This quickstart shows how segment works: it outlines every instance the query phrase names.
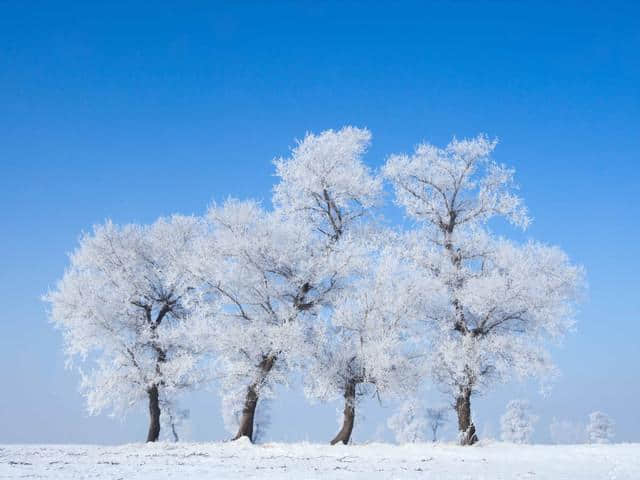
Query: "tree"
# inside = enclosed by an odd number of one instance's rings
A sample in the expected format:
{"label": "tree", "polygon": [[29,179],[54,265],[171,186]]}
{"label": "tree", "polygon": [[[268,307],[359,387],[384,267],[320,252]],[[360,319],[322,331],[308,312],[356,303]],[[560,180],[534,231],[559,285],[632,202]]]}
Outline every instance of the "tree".
{"label": "tree", "polygon": [[478,440],[471,415],[471,396],[488,388],[494,381],[503,381],[511,376],[544,375],[552,371],[550,359],[543,347],[545,340],[561,338],[572,327],[574,306],[583,275],[581,268],[571,265],[567,257],[560,249],[532,242],[520,245],[492,234],[487,223],[499,216],[516,226],[526,228],[530,221],[521,199],[513,193],[513,171],[489,159],[497,143],[482,136],[469,140],[454,140],[444,149],[426,144],[419,145],[413,155],[391,155],[382,171],[394,187],[397,203],[405,209],[407,215],[421,224],[407,249],[424,275],[436,277],[447,292],[448,299],[442,305],[439,294],[426,313],[432,323],[431,362],[434,378],[454,400],[461,443],[468,446]]}
{"label": "tree", "polygon": [[424,441],[428,421],[424,414],[423,404],[414,397],[408,397],[410,398],[401,403],[397,411],[388,419],[387,424],[390,429],[394,432],[397,443],[412,443]]}
{"label": "tree", "polygon": [[614,423],[612,419],[605,413],[598,411],[591,412],[588,417],[589,421],[587,425],[586,430],[590,443],[608,443],[615,437]]}
{"label": "tree", "polygon": [[108,407],[120,414],[146,398],[148,404],[150,419],[147,441],[156,441],[159,437],[162,405],[170,403],[178,393],[197,384],[202,379],[198,367],[203,351],[198,339],[206,328],[190,321],[188,306],[184,303],[184,296],[192,286],[182,259],[183,252],[188,251],[198,232],[198,222],[190,217],[175,216],[169,219],[160,219],[150,226],[128,225],[120,228],[109,221],[94,228],[93,233],[83,235],[79,246],[71,256],[69,267],[55,289],[44,297],[51,305],[51,321],[63,332],[68,360],[79,359],[90,369],[83,374],[82,385],[90,413],[95,414]]}
{"label": "tree", "polygon": [[163,413],[162,418],[163,422],[162,423],[164,429],[169,431],[170,438],[175,442],[181,441],[178,431],[189,418],[190,413],[188,409],[179,409],[175,403],[168,401],[163,401],[160,406]]}
{"label": "tree", "polygon": [[231,200],[220,206],[214,206],[209,209],[205,222],[207,230],[194,249],[190,264],[191,271],[199,281],[199,286],[189,293],[195,306],[194,315],[204,319],[213,319],[213,327],[208,337],[217,357],[216,367],[221,380],[223,396],[222,408],[227,428],[235,431],[234,440],[245,436],[254,441],[254,422],[259,399],[272,397],[274,385],[285,382],[294,356],[304,343],[305,323],[301,317],[315,309],[325,287],[321,272],[316,270],[317,262],[308,260],[309,229],[284,222],[272,212],[266,212],[256,202]]}
{"label": "tree", "polygon": [[[366,394],[378,396],[387,395],[406,398],[407,394],[415,390],[419,377],[419,356],[409,341],[415,323],[424,309],[423,305],[412,300],[420,297],[420,292],[429,287],[411,275],[412,271],[403,261],[399,245],[390,244],[368,256],[366,268],[332,299],[329,325],[314,335],[315,345],[312,356],[313,360],[307,376],[307,394],[311,397],[326,400],[342,396],[344,400],[343,426],[330,444],[348,443],[355,423],[357,398]],[[367,245],[376,245],[372,239]]]}
{"label": "tree", "polygon": [[530,412],[531,408],[529,402],[525,400],[511,400],[507,405],[506,412],[502,415],[500,420],[501,426],[501,438],[503,441],[521,444],[529,443],[534,430],[534,424],[538,418]]}
{"label": "tree", "polygon": [[444,426],[448,418],[447,412],[448,412],[447,407],[435,407],[433,408],[427,408],[427,422],[431,430],[432,434],[432,441],[435,442],[437,441],[437,433],[440,427]]}
{"label": "tree", "polygon": [[[318,135],[308,134],[296,147],[289,158],[276,160],[277,175],[281,178],[274,190],[274,204],[279,215],[296,225],[305,225],[314,232],[312,248],[308,247],[309,257],[317,260],[325,272],[327,287],[322,299],[325,323],[320,319],[312,327],[307,346],[311,362],[306,391],[310,397],[324,399],[337,395],[344,397],[343,426],[331,443],[348,443],[353,429],[357,394],[364,393],[364,385],[376,383],[379,389],[383,387],[389,376],[381,373],[390,363],[376,371],[368,358],[375,343],[382,348],[379,337],[390,328],[388,314],[381,305],[371,305],[371,294],[385,289],[380,286],[390,280],[382,277],[384,266],[372,275],[369,267],[379,235],[368,212],[381,202],[382,180],[374,177],[361,159],[372,137],[368,130],[346,127],[338,131],[328,130]],[[391,335],[386,354],[397,347]],[[377,310],[378,318],[364,312],[370,307]],[[373,383],[373,371],[379,374]],[[403,361],[397,356],[397,366]]]}

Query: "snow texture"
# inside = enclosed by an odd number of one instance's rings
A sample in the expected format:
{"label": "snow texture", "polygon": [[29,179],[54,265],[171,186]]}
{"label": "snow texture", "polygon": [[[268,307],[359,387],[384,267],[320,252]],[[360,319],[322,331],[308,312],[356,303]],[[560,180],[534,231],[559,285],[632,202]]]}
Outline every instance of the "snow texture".
{"label": "snow texture", "polygon": [[338,479],[395,479],[436,478],[440,480],[488,479],[621,480],[640,478],[640,444],[592,445],[518,445],[503,443],[484,443],[472,448],[446,444],[419,443],[400,446],[384,444],[333,446],[302,443],[251,445],[248,441],[198,444],[180,443],[134,444],[118,446],[60,445],[0,445],[0,478],[26,478],[64,479],[73,478],[111,479],[163,479],[167,478],[214,479],[258,478],[285,479],[327,478]]}

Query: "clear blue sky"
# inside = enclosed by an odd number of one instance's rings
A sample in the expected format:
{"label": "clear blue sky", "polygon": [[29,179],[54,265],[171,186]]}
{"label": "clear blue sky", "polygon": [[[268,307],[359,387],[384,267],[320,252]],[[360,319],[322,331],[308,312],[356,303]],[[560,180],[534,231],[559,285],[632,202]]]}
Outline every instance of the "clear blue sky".
{"label": "clear blue sky", "polygon": [[[548,424],[553,416],[582,422],[591,410],[607,411],[618,421],[618,439],[640,441],[640,360],[640,229],[639,194],[640,166],[640,8],[638,2],[395,2],[385,6],[351,3],[153,2],[14,2],[0,2],[0,288],[3,293],[0,326],[0,442],[125,442],[143,439],[147,417],[142,409],[122,423],[105,416],[88,418],[77,390],[78,373],[64,369],[60,335],[49,326],[40,297],[61,275],[80,232],[109,217],[118,222],[147,222],[172,212],[201,213],[210,201],[231,195],[268,200],[273,180],[271,158],[284,154],[303,133],[351,124],[370,128],[375,138],[366,162],[377,168],[389,153],[410,150],[421,139],[443,144],[453,135],[461,137],[483,132],[501,139],[495,158],[515,166],[522,193],[536,221],[525,236],[560,245],[587,269],[590,288],[576,331],[554,355],[563,375],[549,398],[541,398],[531,385],[508,385],[477,401],[475,416],[481,432],[498,434],[497,418],[509,398],[527,396],[541,417],[536,438],[548,441]],[[270,439],[327,441],[336,431],[335,405],[308,407],[295,387],[273,404]],[[190,396],[186,405],[192,409],[191,439],[224,439],[215,389]],[[354,438],[361,441],[380,436],[387,410],[367,401],[365,421],[358,424]],[[300,429],[293,432],[284,415],[290,415]]]}

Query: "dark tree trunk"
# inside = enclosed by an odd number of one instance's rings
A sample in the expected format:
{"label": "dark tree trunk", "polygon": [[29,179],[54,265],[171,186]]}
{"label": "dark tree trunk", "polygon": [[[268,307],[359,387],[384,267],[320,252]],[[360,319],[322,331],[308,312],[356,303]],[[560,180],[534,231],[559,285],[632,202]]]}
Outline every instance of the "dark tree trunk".
{"label": "dark tree trunk", "polygon": [[159,397],[158,386],[154,384],[153,386],[148,389],[150,422],[147,438],[147,442],[154,442],[158,440],[160,432],[160,415],[161,413],[159,403]]}
{"label": "dark tree trunk", "polygon": [[177,442],[179,441],[179,436],[176,429],[175,424],[176,423],[171,423],[171,429],[174,441]]}
{"label": "dark tree trunk", "polygon": [[353,381],[349,381],[346,385],[344,395],[345,402],[343,416],[343,424],[341,429],[335,437],[330,443],[334,445],[341,442],[345,445],[349,443],[354,425],[355,415],[355,403],[356,383]]}
{"label": "dark tree trunk", "polygon": [[259,378],[247,388],[242,414],[238,430],[233,440],[237,440],[243,437],[247,437],[253,443],[253,436],[255,413],[259,398],[259,388],[273,367],[276,358],[272,356],[268,356],[263,358],[259,365]]}
{"label": "dark tree trunk", "polygon": [[458,428],[460,436],[460,445],[472,445],[478,441],[475,427],[471,419],[471,390],[466,387],[456,399],[456,410],[458,418]]}
{"label": "dark tree trunk", "polygon": [[254,384],[248,387],[242,412],[242,415],[237,433],[233,439],[236,440],[242,437],[248,437],[249,441],[253,441],[253,431],[255,412],[258,400],[258,394],[256,390],[256,385]]}

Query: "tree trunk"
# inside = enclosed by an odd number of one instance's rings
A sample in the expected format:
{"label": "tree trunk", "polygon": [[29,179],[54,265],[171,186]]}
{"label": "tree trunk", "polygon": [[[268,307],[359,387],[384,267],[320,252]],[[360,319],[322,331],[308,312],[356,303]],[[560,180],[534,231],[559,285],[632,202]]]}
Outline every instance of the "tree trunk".
{"label": "tree trunk", "polygon": [[147,442],[155,442],[158,440],[160,432],[160,413],[158,385],[154,385],[148,389],[149,405],[150,423],[147,438]]}
{"label": "tree trunk", "polygon": [[259,388],[273,367],[276,358],[272,356],[265,356],[259,365],[259,378],[247,388],[244,405],[242,411],[242,415],[237,433],[232,440],[237,440],[243,437],[247,437],[253,443],[253,436],[255,413],[259,398]]}
{"label": "tree trunk", "polygon": [[343,417],[343,424],[341,429],[335,437],[330,443],[334,445],[341,442],[345,445],[349,443],[354,424],[355,416],[355,397],[356,383],[353,381],[349,381],[346,385],[344,395],[345,403]]}
{"label": "tree trunk", "polygon": [[456,410],[458,418],[458,426],[460,437],[460,445],[472,445],[478,441],[475,427],[471,419],[471,390],[467,388],[462,390],[461,395],[456,398]]}

